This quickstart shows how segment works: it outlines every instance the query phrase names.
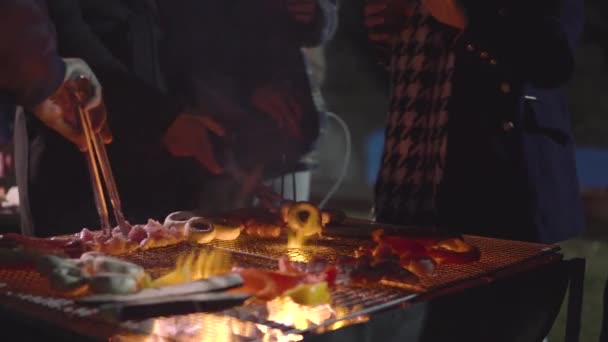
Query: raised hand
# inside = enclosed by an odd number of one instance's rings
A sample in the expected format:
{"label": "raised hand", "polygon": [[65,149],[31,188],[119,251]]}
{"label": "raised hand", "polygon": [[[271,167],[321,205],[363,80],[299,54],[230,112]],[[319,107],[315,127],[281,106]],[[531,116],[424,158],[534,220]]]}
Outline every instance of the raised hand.
{"label": "raised hand", "polygon": [[208,116],[193,115],[185,113],[179,115],[169,128],[164,136],[163,141],[169,152],[178,157],[190,157],[196,159],[203,168],[214,174],[220,174],[224,172],[224,168],[219,164],[214,153],[214,146],[210,138],[210,133],[220,137],[225,137],[225,129]]}
{"label": "raised hand", "polygon": [[94,132],[101,133],[104,143],[108,143],[113,139],[107,124],[107,115],[102,99],[102,87],[90,67],[81,59],[63,59],[66,67],[64,81],[54,94],[32,109],[33,114],[46,125],[77,145],[82,150],[86,150],[86,142],[78,118],[79,106],[89,113]]}

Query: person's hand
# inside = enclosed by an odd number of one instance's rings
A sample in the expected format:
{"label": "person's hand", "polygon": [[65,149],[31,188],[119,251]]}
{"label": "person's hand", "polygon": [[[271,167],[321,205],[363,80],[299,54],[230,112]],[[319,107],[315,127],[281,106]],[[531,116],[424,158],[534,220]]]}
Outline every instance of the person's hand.
{"label": "person's hand", "polygon": [[457,28],[462,30],[466,27],[467,21],[463,8],[456,0],[423,0],[424,4],[434,18],[438,21],[446,25]]}
{"label": "person's hand", "polygon": [[311,24],[314,20],[317,8],[317,0],[287,0],[287,5],[288,11],[292,19],[298,23],[303,24]]}
{"label": "person's hand", "polygon": [[364,10],[364,24],[368,31],[368,38],[373,42],[386,42],[393,36],[399,33],[399,30],[404,26],[404,22],[414,9],[415,2],[411,0],[367,0]]}
{"label": "person's hand", "polygon": [[303,115],[303,108],[297,97],[284,87],[272,85],[257,87],[250,99],[254,108],[261,112],[271,116],[280,128],[286,129],[291,136],[297,138],[301,137],[300,123]]}
{"label": "person's hand", "polygon": [[214,154],[214,149],[210,137],[210,133],[220,137],[225,137],[225,132],[224,128],[208,116],[193,115],[184,113],[179,115],[171,125],[163,137],[163,142],[170,153],[177,157],[190,157],[196,159],[201,165],[205,169],[214,174],[220,174],[224,172],[224,168],[220,166]]}
{"label": "person's hand", "polygon": [[81,59],[63,59],[66,67],[64,81],[54,94],[32,109],[33,114],[46,125],[77,145],[81,150],[86,151],[86,141],[80,125],[79,114],[79,107],[83,108],[90,118],[93,131],[101,134],[102,138],[105,143],[111,142],[112,138],[107,122],[107,115],[102,99],[102,87],[90,67]]}
{"label": "person's hand", "polygon": [[[101,85],[93,71],[90,68],[83,60],[75,58],[65,58],[64,61],[66,68],[64,82],[72,83],[69,86],[77,88],[72,90],[80,92],[80,99],[81,103],[86,111],[96,108],[100,106],[102,102],[102,89]],[[83,79],[88,80],[88,83],[80,83]]]}

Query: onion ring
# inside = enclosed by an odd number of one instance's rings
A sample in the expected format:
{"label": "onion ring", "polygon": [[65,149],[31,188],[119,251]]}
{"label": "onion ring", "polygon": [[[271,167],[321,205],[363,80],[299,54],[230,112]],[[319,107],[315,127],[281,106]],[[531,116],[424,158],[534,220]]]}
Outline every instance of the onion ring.
{"label": "onion ring", "polygon": [[306,202],[300,202],[292,205],[288,213],[286,222],[288,227],[293,231],[307,237],[322,233],[322,217],[321,212],[317,207],[310,203]]}
{"label": "onion ring", "polygon": [[215,221],[212,223],[215,233],[215,239],[225,241],[229,241],[237,239],[240,235],[243,229],[244,229],[244,225],[239,223],[232,223],[228,221],[224,220],[222,221]]}
{"label": "onion ring", "polygon": [[193,212],[187,211],[178,211],[170,214],[166,217],[163,226],[166,228],[173,228],[180,231],[185,229],[185,224],[186,226],[187,221],[196,216]]}
{"label": "onion ring", "polygon": [[216,231],[214,226],[211,221],[205,218],[201,217],[193,217],[187,221],[185,226],[186,232],[186,236],[189,242],[200,244],[205,244],[211,242],[216,236]]}

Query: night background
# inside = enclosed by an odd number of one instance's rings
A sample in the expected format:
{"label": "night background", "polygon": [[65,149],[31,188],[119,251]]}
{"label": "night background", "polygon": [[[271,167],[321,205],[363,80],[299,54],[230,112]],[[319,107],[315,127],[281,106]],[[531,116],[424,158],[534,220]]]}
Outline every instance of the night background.
{"label": "night background", "polygon": [[[608,182],[608,53],[608,2],[601,0],[586,0],[586,24],[583,42],[577,54],[576,74],[569,87],[575,137],[578,145],[577,155],[578,171],[587,210],[588,230],[585,237],[564,243],[562,247],[567,257],[581,256],[587,258],[587,267],[581,341],[597,341],[601,317],[601,297],[608,273],[608,191],[604,192]],[[388,96],[387,75],[376,63],[368,47],[364,31],[362,14],[363,0],[348,0],[341,3],[338,32],[333,40],[323,48],[308,51],[314,56],[314,77],[323,84],[322,91],[328,110],[345,120],[352,136],[352,153],[346,175],[340,187],[329,203],[333,206],[346,209],[352,216],[369,217],[373,199],[373,181],[376,176],[382,145],[382,139]],[[317,201],[324,197],[331,186],[338,180],[344,161],[346,147],[343,129],[331,119],[322,139],[318,154],[319,165],[312,174],[312,199]],[[6,204],[3,209],[2,231],[19,231],[15,208],[11,206],[15,199],[6,200],[6,195],[15,183],[12,171],[11,142],[7,140],[0,149],[1,168],[0,173],[0,194]],[[564,318],[563,313],[556,322],[550,342],[563,340]],[[10,131],[10,123],[4,123],[2,129]]]}

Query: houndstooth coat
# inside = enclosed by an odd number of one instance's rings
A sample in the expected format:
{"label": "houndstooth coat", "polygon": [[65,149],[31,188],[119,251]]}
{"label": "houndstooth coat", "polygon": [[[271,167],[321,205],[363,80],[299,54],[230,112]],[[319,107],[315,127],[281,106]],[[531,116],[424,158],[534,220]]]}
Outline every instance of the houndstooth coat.
{"label": "houndstooth coat", "polygon": [[583,224],[567,105],[562,87],[570,79],[573,69],[573,50],[582,28],[582,0],[548,0],[533,4],[520,0],[506,2],[498,0],[465,5],[469,18],[467,29],[460,33],[437,22],[425,12],[424,6],[418,5],[388,47],[388,67],[391,77],[391,97],[382,162],[376,185],[375,213],[377,221],[447,228],[453,231],[511,239],[552,242],[572,238],[581,232]]}

